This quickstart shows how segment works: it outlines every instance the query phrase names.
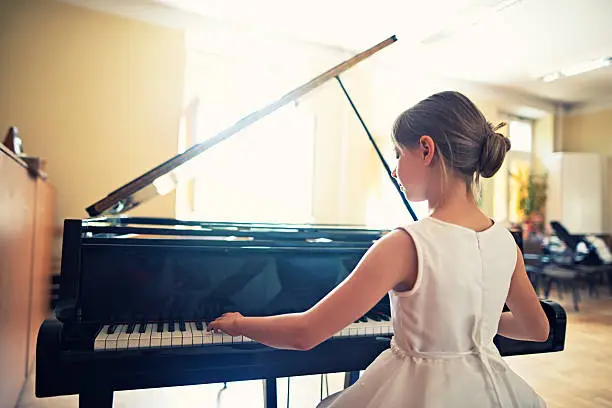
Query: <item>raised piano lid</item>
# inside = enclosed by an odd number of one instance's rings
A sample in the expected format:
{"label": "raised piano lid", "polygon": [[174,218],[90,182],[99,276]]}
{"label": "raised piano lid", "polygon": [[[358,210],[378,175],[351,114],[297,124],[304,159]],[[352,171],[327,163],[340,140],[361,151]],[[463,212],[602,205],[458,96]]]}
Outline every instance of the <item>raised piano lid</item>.
{"label": "raised piano lid", "polygon": [[164,195],[175,189],[179,182],[184,182],[189,176],[189,172],[181,173],[179,167],[184,168],[187,163],[209,148],[232,136],[242,129],[254,123],[287,104],[303,96],[329,80],[335,78],[356,64],[395,42],[398,38],[394,35],[387,39],[343,62],[337,65],[297,88],[287,93],[279,99],[258,110],[251,113],[224,130],[198,144],[192,146],[183,152],[169,159],[119,188],[85,209],[92,218],[103,215],[116,215],[124,213],[142,203],[160,195]]}

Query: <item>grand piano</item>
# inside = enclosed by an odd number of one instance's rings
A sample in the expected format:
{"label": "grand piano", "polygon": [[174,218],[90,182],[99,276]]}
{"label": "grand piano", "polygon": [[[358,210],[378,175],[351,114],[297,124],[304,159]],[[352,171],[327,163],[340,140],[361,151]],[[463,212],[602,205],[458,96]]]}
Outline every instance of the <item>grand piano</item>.
{"label": "grand piano", "polygon": [[[388,347],[392,336],[389,299],[385,297],[365,315],[310,351],[296,351],[274,349],[240,336],[236,337],[206,331],[206,324],[225,312],[238,311],[246,315],[268,315],[303,311],[315,304],[347,276],[372,244],[389,231],[340,225],[311,225],[202,221],[127,216],[129,210],[158,195],[170,184],[177,185],[177,169],[213,146],[288,103],[297,99],[329,80],[336,80],[361,123],[371,143],[412,218],[418,219],[398,185],[340,78],[341,73],[396,41],[394,36],[332,68],[265,107],[248,115],[225,130],[175,156],[111,193],[86,209],[90,218],[64,220],[60,297],[53,317],[42,322],[37,339],[35,392],[38,397],[78,394],[80,407],[112,407],[114,391],[261,379],[264,383],[263,399],[266,407],[277,407],[276,378],[331,373],[346,373],[345,386],[351,385],[371,362]],[[540,300],[550,322],[550,335],[546,342],[516,341],[498,336],[494,341],[503,356],[563,351],[565,336],[566,318],[563,308],[549,300]]]}

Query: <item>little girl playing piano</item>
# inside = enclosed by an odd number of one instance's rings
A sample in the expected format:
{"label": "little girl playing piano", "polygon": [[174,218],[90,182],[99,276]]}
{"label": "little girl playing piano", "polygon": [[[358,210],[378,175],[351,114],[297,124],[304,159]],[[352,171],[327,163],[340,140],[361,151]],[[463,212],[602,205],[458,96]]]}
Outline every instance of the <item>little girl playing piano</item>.
{"label": "little girl playing piano", "polygon": [[[505,364],[493,342],[495,334],[520,340],[545,341],[549,333],[548,321],[526,274],[522,256],[510,232],[482,213],[475,201],[475,189],[481,177],[490,178],[500,169],[511,142],[494,128],[469,99],[458,92],[442,92],[429,97],[402,113],[395,121],[392,135],[398,160],[393,174],[400,184],[408,201],[428,201],[431,215],[415,223],[397,228],[376,242],[368,251],[347,279],[310,309],[300,313],[266,317],[245,317],[237,313],[227,313],[210,324],[208,328],[235,336],[242,335],[272,347],[307,350],[326,340],[366,313],[388,292],[390,298],[394,333],[390,348],[379,355],[354,385],[324,400],[320,406],[336,408],[419,407],[545,407],[544,402],[529,385]],[[511,311],[501,313],[505,303]]]}

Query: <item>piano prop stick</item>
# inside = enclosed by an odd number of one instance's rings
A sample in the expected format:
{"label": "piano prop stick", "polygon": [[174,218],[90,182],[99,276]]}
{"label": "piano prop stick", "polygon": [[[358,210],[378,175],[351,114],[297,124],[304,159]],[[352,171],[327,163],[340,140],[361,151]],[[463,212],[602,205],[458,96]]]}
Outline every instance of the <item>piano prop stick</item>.
{"label": "piano prop stick", "polygon": [[[394,36],[332,68],[265,107],[246,116],[219,134],[191,147],[114,191],[86,209],[91,219],[65,219],[62,249],[60,295],[54,318],[45,320],[39,330],[37,341],[35,390],[38,397],[78,394],[80,407],[112,407],[114,391],[251,380],[265,380],[264,402],[267,408],[277,407],[276,378],[344,372],[347,386],[387,347],[393,334],[389,298],[385,297],[367,313],[323,343],[309,351],[295,351],[270,348],[245,337],[206,332],[207,324],[226,312],[263,316],[304,311],[315,304],[349,275],[372,244],[390,231],[343,225],[311,225],[183,220],[147,217],[127,217],[125,212],[158,195],[159,181],[166,178],[174,188],[178,177],[177,169],[214,145],[331,79],[337,80],[364,128],[376,152],[412,217],[416,217],[339,77],[341,73],[396,41]],[[550,301],[540,301],[550,321],[551,331],[547,342],[536,343],[496,338],[496,344],[502,355],[556,352],[564,348],[566,315],[559,305]]]}

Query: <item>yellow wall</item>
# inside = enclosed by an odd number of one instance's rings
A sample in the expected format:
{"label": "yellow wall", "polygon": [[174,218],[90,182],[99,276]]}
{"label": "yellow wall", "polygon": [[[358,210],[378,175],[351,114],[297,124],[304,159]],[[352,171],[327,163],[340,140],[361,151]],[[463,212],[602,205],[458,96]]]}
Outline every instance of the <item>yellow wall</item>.
{"label": "yellow wall", "polygon": [[585,113],[578,113],[566,115],[563,119],[563,151],[578,152],[596,152],[601,154],[612,155],[612,109],[608,109],[595,112]]}
{"label": "yellow wall", "polygon": [[[315,131],[315,168],[313,208],[315,222],[326,223],[365,224],[367,198],[372,195],[378,183],[377,172],[372,170],[383,166],[377,160],[366,133],[338,83],[332,80],[311,96],[308,102],[309,107],[315,115],[316,124]],[[341,75],[343,83],[366,125],[371,121],[371,108],[370,81],[367,63],[362,63]],[[328,64],[327,69],[334,64]]]}
{"label": "yellow wall", "polygon": [[[507,207],[508,198],[507,197],[507,160],[502,165],[502,166],[494,176],[488,179],[481,179],[482,201],[482,209],[489,215],[493,217],[501,223],[506,221]],[[493,100],[480,100],[477,98],[473,98],[474,102],[482,112],[489,122],[496,124],[504,120],[503,116],[499,109],[497,101]],[[505,126],[498,131],[507,136],[508,127]]]}
{"label": "yellow wall", "polygon": [[[3,0],[0,16],[0,96],[0,129],[4,135],[8,126],[18,126],[28,155],[44,157],[48,162],[47,171],[58,192],[58,212],[59,222],[68,217],[87,218],[85,208],[115,189],[176,153],[178,124],[182,103],[184,67],[184,45],[182,32],[73,6],[51,0]],[[164,216],[174,216],[174,198],[172,194],[155,200],[133,213]]]}
{"label": "yellow wall", "polygon": [[554,129],[555,118],[555,114],[549,114],[534,122],[533,131],[533,144],[532,148],[533,156],[533,168],[536,173],[543,173],[547,171],[546,162],[547,158],[554,152],[554,143],[555,127]]}
{"label": "yellow wall", "polygon": [[562,145],[563,151],[570,152],[598,153],[609,157],[606,172],[604,186],[604,212],[603,219],[605,231],[612,234],[612,123],[612,108],[603,110],[580,113],[571,113],[563,117],[562,126]]}
{"label": "yellow wall", "polygon": [[[86,217],[84,208],[109,192],[173,155],[177,151],[179,119],[184,102],[185,56],[184,35],[179,31],[76,7],[50,0],[5,0],[5,10],[0,16],[0,50],[8,64],[0,64],[0,88],[3,98],[0,102],[0,130],[13,125],[19,126],[28,154],[46,157],[51,180],[59,190],[59,218]],[[302,105],[316,116],[315,177],[313,204],[315,222],[364,224],[370,213],[391,223],[408,222],[410,218],[350,106],[334,80],[307,97]],[[389,136],[394,118],[402,111],[429,94],[449,88],[431,78],[384,65],[391,56],[386,49],[341,75],[363,118],[392,167],[394,163]],[[507,214],[507,184],[504,166],[493,179],[483,180],[483,209],[499,220]],[[153,200],[130,214],[175,217],[175,194]],[[536,122],[534,151],[543,158],[550,151],[554,121],[552,117]],[[322,55],[311,59],[303,82],[351,55]],[[503,101],[474,97],[475,101],[492,123],[503,121]],[[544,159],[537,159],[535,165],[541,166]]]}

